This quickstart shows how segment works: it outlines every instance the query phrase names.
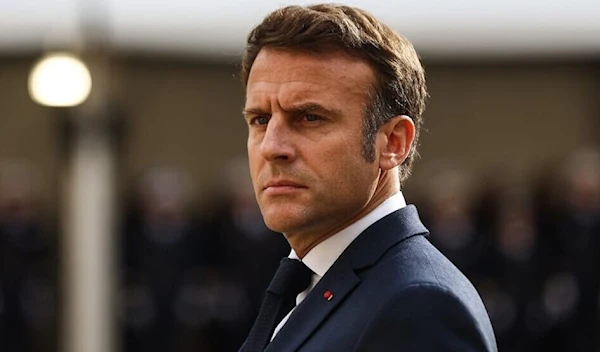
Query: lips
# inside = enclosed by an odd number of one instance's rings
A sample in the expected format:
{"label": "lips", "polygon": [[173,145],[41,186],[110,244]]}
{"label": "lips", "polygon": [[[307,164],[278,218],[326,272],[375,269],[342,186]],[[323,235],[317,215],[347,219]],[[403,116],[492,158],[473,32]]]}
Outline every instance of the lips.
{"label": "lips", "polygon": [[307,187],[303,185],[292,181],[286,180],[274,180],[267,182],[267,183],[263,189],[274,188],[305,188]]}

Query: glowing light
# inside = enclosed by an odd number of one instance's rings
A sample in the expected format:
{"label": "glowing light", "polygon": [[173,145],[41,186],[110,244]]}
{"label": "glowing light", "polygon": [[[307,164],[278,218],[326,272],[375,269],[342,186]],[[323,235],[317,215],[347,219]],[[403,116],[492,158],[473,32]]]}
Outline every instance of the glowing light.
{"label": "glowing light", "polygon": [[84,62],[74,55],[67,53],[52,53],[44,56],[33,66],[29,79],[28,86],[30,95],[33,100],[41,105],[57,107],[69,107],[78,105],[84,102],[90,94],[92,86],[92,81],[90,73]]}

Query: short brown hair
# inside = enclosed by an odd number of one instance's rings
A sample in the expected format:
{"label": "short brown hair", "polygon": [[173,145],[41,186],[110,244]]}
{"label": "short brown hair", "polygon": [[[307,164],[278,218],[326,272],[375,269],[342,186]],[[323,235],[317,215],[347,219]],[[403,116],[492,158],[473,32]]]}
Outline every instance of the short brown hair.
{"label": "short brown hair", "polygon": [[427,94],[424,70],[412,45],[409,41],[365,11],[347,6],[330,4],[321,4],[306,7],[290,6],[279,9],[271,13],[257,26],[249,34],[242,62],[241,72],[244,85],[247,83],[251,68],[258,54],[263,47],[287,49],[320,53],[337,50],[341,50],[370,64],[376,75],[376,86],[365,112],[363,135],[363,156],[369,161],[375,161],[374,144],[376,133],[382,125],[394,116],[407,115],[411,117],[416,127],[415,138],[412,149],[400,169],[400,177],[401,183],[408,177],[417,154],[416,149]]}

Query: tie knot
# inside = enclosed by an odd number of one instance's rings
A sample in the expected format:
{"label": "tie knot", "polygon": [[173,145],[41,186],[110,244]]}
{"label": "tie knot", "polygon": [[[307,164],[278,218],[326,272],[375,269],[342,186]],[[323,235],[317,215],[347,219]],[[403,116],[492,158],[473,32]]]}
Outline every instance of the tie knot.
{"label": "tie knot", "polygon": [[271,292],[287,298],[293,298],[308,287],[311,281],[313,272],[303,263],[299,260],[287,258],[283,258],[280,263],[279,267],[272,280],[267,290]]}

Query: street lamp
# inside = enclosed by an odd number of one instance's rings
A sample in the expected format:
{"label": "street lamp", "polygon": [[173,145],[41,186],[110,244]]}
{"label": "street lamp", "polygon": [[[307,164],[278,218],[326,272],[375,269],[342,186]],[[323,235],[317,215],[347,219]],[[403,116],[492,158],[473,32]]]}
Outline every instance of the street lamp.
{"label": "street lamp", "polygon": [[79,105],[85,101],[90,94],[92,86],[92,81],[90,72],[84,62],[76,56],[72,54],[64,52],[46,54],[34,65],[30,74],[28,83],[29,93],[32,99],[41,105],[55,107],[70,107]]}
{"label": "street lamp", "polygon": [[[89,67],[76,55],[65,52],[47,53],[33,67],[29,77],[28,88],[32,100],[44,106],[52,107],[59,116],[64,127],[67,149],[64,175],[61,180],[65,191],[61,212],[61,250],[64,264],[61,268],[63,298],[61,302],[63,333],[59,343],[61,352],[96,352],[115,351],[116,347],[112,312],[114,284],[113,255],[114,195],[116,171],[116,149],[113,142],[110,117],[108,82],[110,77],[107,60],[96,51],[88,49],[85,54]],[[94,77],[94,88],[92,92],[92,73]]]}

